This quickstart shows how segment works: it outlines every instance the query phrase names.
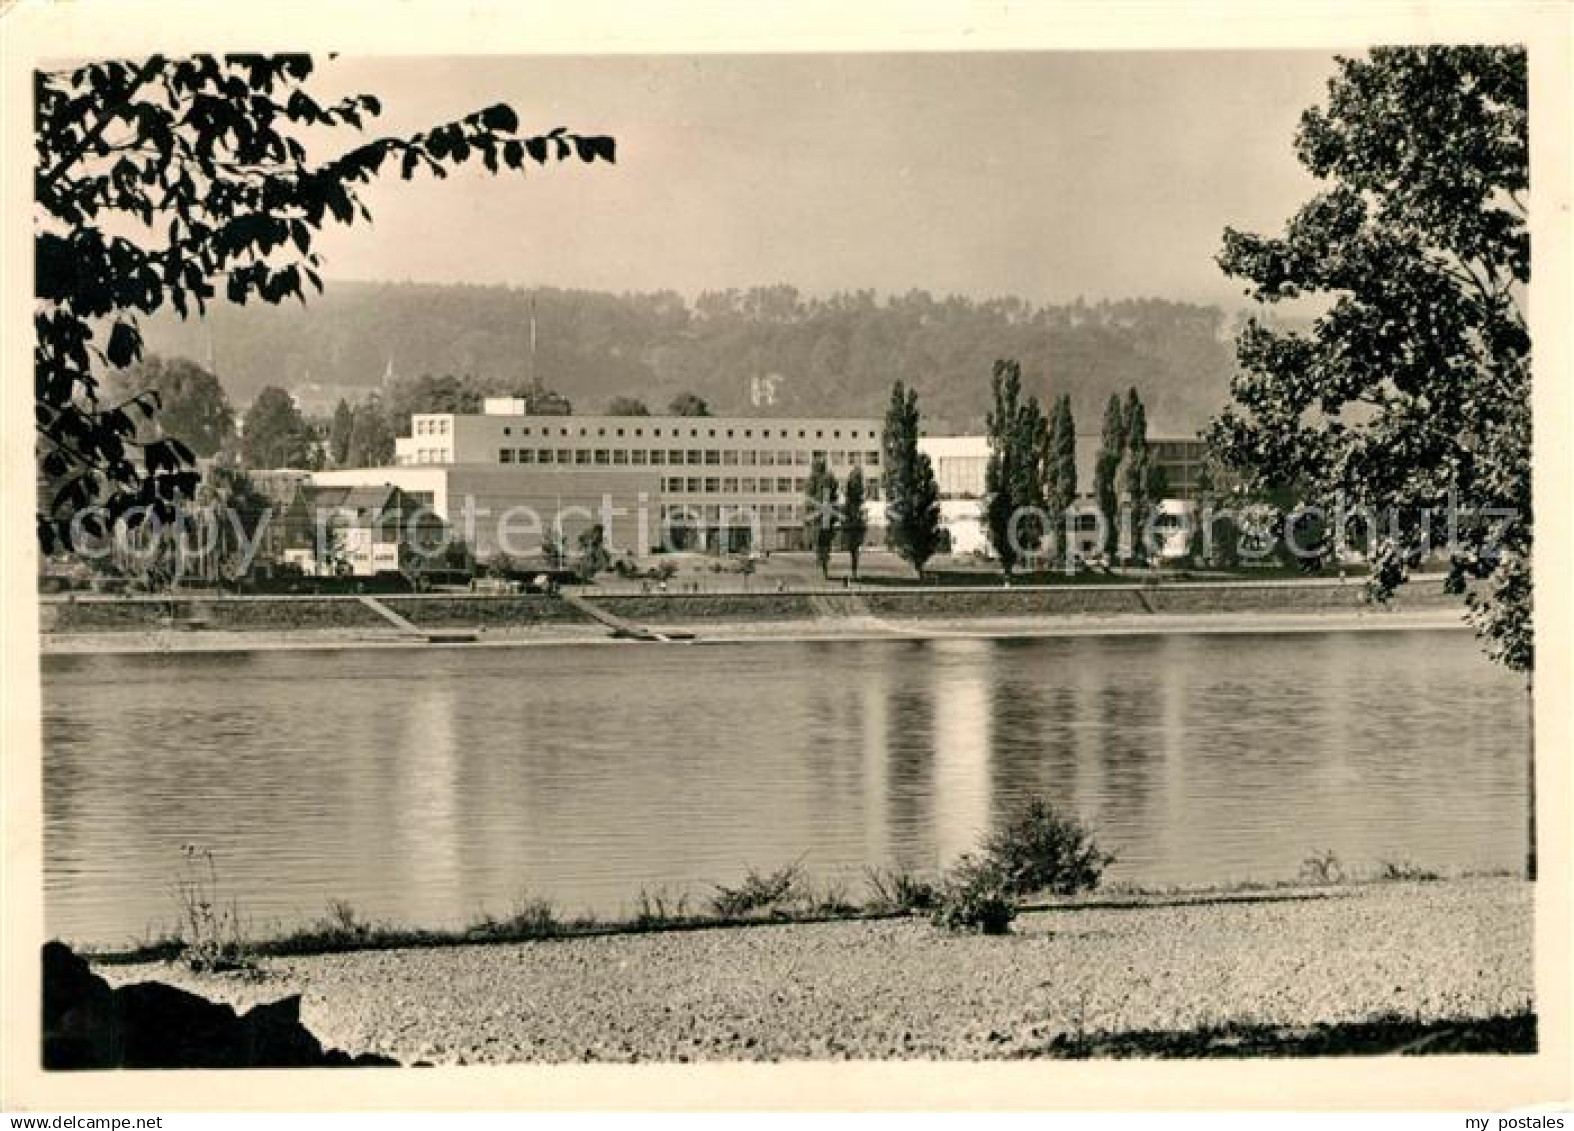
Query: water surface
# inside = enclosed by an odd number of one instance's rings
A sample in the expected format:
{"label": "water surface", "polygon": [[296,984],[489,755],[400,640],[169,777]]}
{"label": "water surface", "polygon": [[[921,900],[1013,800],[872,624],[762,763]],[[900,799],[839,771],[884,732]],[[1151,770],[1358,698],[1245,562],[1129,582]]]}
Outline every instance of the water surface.
{"label": "water surface", "polygon": [[799,860],[817,877],[843,876],[856,895],[867,863],[933,872],[1029,795],[1042,794],[1092,823],[1119,859],[1107,879],[1187,884],[1295,876],[1305,856],[1327,849],[1358,868],[1389,859],[1439,869],[1518,867],[1523,851],[1528,704],[1521,680],[1488,664],[1467,632],[1400,631],[1041,639],[778,643],[687,647],[574,647],[45,657],[44,666],[46,917],[49,931],[79,941],[120,942],[172,923],[182,844],[212,849],[223,889],[259,927],[318,917],[331,897],[348,899],[363,916],[419,925],[462,924],[483,909],[502,914],[526,892],[549,896],[566,912],[627,912],[641,887],[686,888],[700,898],[745,870]]}

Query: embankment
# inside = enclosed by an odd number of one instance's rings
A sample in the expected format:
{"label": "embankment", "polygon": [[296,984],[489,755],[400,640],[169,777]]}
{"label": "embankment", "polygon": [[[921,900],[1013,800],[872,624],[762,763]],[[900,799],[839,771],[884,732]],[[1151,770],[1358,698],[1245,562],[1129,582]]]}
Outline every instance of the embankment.
{"label": "embankment", "polygon": [[[1271,613],[1352,613],[1371,608],[1359,582],[1309,580],[1004,588],[898,588],[750,593],[599,594],[590,586],[582,594],[608,612],[632,622],[664,625],[821,624],[852,618],[921,622],[1080,617],[1171,617]],[[170,600],[141,597],[69,596],[40,598],[40,629],[46,636],[152,632],[167,626],[171,619],[220,632],[261,633],[318,630],[382,632],[388,626],[375,612],[352,596],[180,597]],[[380,601],[421,628],[471,627],[491,630],[596,627],[590,619],[557,598],[533,595],[441,595],[379,596]],[[1387,608],[1402,611],[1445,609],[1459,600],[1444,593],[1440,578],[1412,580]]]}

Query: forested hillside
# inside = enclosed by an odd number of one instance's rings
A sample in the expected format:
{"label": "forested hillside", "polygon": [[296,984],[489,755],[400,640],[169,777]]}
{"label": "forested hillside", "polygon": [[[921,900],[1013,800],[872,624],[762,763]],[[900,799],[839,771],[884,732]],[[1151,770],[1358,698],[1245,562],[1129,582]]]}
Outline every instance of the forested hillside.
{"label": "forested hillside", "polygon": [[398,379],[428,374],[472,375],[499,392],[519,389],[530,381],[530,319],[533,305],[537,323],[536,376],[569,397],[577,413],[600,412],[615,396],[633,396],[655,409],[683,390],[698,393],[716,413],[879,415],[897,377],[918,388],[930,432],[981,428],[991,365],[1000,356],[1021,361],[1025,390],[1042,398],[1069,392],[1081,429],[1095,428],[1108,394],[1138,386],[1157,435],[1194,431],[1226,401],[1235,318],[1214,307],[1148,300],[1038,307],[1013,299],[935,298],[920,290],[884,299],[866,291],[810,299],[787,285],[703,294],[691,306],[676,293],[626,294],[494,287],[340,283],[302,307],[215,306],[204,323],[160,315],[145,330],[150,352],[208,361],[210,344],[217,372],[236,404],[246,404],[265,385],[322,385],[354,397],[379,384],[390,366]]}

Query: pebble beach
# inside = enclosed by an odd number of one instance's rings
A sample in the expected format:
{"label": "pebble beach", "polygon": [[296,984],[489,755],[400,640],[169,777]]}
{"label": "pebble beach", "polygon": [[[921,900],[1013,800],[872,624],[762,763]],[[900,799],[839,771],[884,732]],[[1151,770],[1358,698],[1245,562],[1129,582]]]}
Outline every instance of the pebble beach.
{"label": "pebble beach", "polygon": [[263,959],[256,975],[197,975],[169,963],[102,967],[111,983],[164,980],[240,1007],[300,993],[303,1021],[324,1044],[413,1064],[931,1058],[988,1059],[1048,1055],[1053,1042],[1090,1035],[1204,1030],[1233,1025],[1300,1026],[1366,1022],[1396,1017],[1417,1021],[1489,1019],[1533,1009],[1533,885],[1503,876],[1436,881],[1343,885],[1316,892],[1214,900],[1154,899],[1137,906],[1086,905],[1024,913],[1007,936],[951,935],[920,919],[788,924]]}

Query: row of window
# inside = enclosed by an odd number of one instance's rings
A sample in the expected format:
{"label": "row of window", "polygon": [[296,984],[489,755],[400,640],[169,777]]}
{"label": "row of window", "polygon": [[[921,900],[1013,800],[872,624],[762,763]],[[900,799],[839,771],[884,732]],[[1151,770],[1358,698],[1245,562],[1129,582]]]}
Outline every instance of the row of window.
{"label": "row of window", "polygon": [[[654,437],[682,438],[686,434],[688,438],[699,438],[702,434],[709,439],[726,438],[753,438],[768,439],[774,437],[788,439],[794,430],[783,428],[707,428],[649,427],[644,426],[614,427],[599,426],[593,429],[594,436],[643,437],[648,433]],[[521,436],[539,435],[543,437],[558,436],[566,437],[576,433],[583,438],[593,433],[587,426],[572,427],[559,425],[555,426],[540,426],[534,433],[531,426],[519,426],[516,433]],[[848,429],[847,439],[878,439],[875,430]],[[843,429],[829,429],[831,439],[843,439]],[[809,439],[809,429],[796,429],[797,439]],[[826,429],[814,429],[813,439],[826,439]],[[515,435],[515,426],[503,426],[502,433],[506,436]],[[447,421],[442,421],[445,433]]]}
{"label": "row of window", "polygon": [[750,506],[708,505],[679,505],[664,505],[661,509],[661,520],[668,523],[693,523],[701,521],[713,524],[722,523],[730,526],[747,527],[755,524],[796,523],[802,520],[803,508],[797,504],[759,504]]}
{"label": "row of window", "polygon": [[[753,478],[678,477],[664,477],[661,481],[662,490],[669,493],[710,494],[805,494],[809,481],[802,477]],[[879,481],[873,481],[868,484],[866,498],[879,499]]]}
{"label": "row of window", "polygon": [[839,451],[747,451],[708,449],[677,450],[569,449],[500,448],[497,462],[504,464],[548,464],[590,466],[809,466],[815,458],[823,459],[830,466],[879,466],[879,452]]}
{"label": "row of window", "polygon": [[450,421],[446,418],[424,419],[417,416],[414,421],[414,435],[425,435],[448,434]]}

